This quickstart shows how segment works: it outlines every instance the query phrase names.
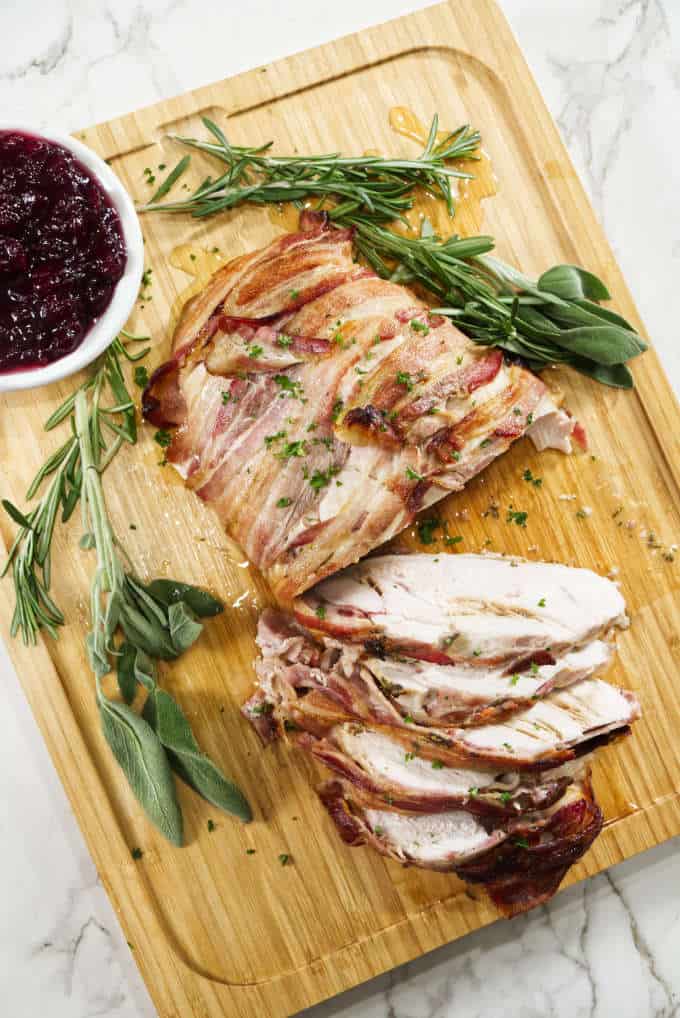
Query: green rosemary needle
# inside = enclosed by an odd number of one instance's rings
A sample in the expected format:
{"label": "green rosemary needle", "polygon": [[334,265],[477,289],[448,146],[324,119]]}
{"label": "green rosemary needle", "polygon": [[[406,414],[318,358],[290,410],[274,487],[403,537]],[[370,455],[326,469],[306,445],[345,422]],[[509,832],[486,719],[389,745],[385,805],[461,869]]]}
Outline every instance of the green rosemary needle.
{"label": "green rosemary needle", "polygon": [[[422,187],[444,200],[450,216],[455,212],[451,178],[471,176],[450,165],[454,160],[475,158],[481,135],[466,125],[437,143],[438,121],[435,115],[423,153],[416,159],[390,159],[377,156],[343,157],[336,153],[316,156],[272,156],[270,143],[257,147],[232,146],[218,126],[206,118],[202,121],[212,137],[209,141],[176,136],[179,143],[217,158],[228,167],[221,176],[206,179],[183,200],[165,202],[153,201],[141,207],[140,211],[186,212],[200,219],[247,203],[262,204],[293,202],[299,206],[313,196],[330,205],[326,214],[335,225],[353,227],[356,252],[380,275],[398,282],[418,284],[441,305],[437,310],[454,320],[457,326],[477,343],[498,347],[526,361],[534,370],[560,362],[600,382],[614,387],[631,388],[634,381],[625,363],[646,349],[646,344],[625,319],[599,304],[611,296],[602,282],[592,273],[573,265],[555,265],[534,282],[489,254],[495,245],[491,237],[439,239],[426,219],[420,237],[403,236],[385,228],[413,207],[415,187]],[[158,189],[164,196],[189,164],[186,155]]]}

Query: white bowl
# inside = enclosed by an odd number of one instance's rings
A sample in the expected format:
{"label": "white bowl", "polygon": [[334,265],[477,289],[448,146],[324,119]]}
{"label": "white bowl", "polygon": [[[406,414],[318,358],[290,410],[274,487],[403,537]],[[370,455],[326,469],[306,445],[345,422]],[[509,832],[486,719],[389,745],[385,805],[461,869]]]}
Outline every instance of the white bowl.
{"label": "white bowl", "polygon": [[0,131],[16,131],[57,143],[70,151],[89,171],[104,189],[120,218],[127,261],[124,273],[116,285],[110,302],[104,313],[95,321],[77,349],[50,364],[40,367],[0,374],[0,393],[43,386],[73,374],[85,367],[107,348],[125,325],[137,298],[144,264],[143,239],[133,201],[117,177],[106,163],[88,147],[74,138],[54,131],[38,129],[30,125],[0,120]]}

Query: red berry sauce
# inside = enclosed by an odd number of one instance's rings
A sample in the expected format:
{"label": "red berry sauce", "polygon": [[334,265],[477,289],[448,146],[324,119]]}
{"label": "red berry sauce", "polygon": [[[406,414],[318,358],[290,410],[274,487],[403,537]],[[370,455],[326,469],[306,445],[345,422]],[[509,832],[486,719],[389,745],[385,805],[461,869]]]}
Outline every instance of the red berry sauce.
{"label": "red berry sauce", "polygon": [[45,139],[13,131],[0,131],[0,373],[42,366],[63,357],[78,347],[93,324],[109,306],[116,284],[123,274],[127,259],[120,218],[100,184],[66,148]]}

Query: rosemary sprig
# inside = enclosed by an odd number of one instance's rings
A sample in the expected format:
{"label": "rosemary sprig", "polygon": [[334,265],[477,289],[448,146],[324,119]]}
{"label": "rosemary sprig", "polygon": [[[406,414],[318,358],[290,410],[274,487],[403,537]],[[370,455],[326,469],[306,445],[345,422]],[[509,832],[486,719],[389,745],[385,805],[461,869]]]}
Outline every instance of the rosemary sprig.
{"label": "rosemary sprig", "polygon": [[[534,282],[510,266],[490,256],[495,244],[491,237],[439,239],[426,219],[421,237],[406,237],[384,228],[413,207],[413,188],[424,187],[445,201],[450,216],[455,214],[451,178],[471,176],[450,166],[452,160],[473,158],[481,136],[466,125],[437,144],[438,122],[435,115],[423,153],[416,160],[331,155],[279,157],[270,155],[271,143],[258,147],[232,146],[218,126],[205,117],[203,121],[213,140],[176,137],[181,144],[214,156],[228,167],[215,181],[209,177],[184,200],[143,205],[141,211],[187,212],[201,219],[246,203],[267,204],[287,201],[299,204],[313,196],[330,205],[328,216],[336,225],[354,227],[356,251],[382,276],[424,287],[442,306],[437,310],[453,319],[463,331],[479,344],[497,346],[523,359],[536,371],[548,364],[563,363],[609,386],[630,388],[634,382],[625,362],[647,349],[645,343],[626,320],[598,303],[611,298],[607,288],[594,274],[575,266],[557,265]],[[164,196],[189,164],[186,155],[158,189]]]}
{"label": "rosemary sprig", "polygon": [[[33,499],[43,484],[48,481],[46,488],[34,507],[24,513],[6,498],[1,505],[20,528],[11,546],[0,578],[11,568],[15,592],[15,609],[11,626],[11,636],[21,633],[25,644],[35,644],[38,629],[44,628],[52,637],[57,637],[57,628],[64,624],[64,615],[49,594],[51,575],[51,546],[54,529],[60,512],[62,524],[69,519],[78,503],[82,489],[82,469],[80,449],[75,430],[74,406],[81,393],[86,402],[94,459],[100,473],[105,469],[124,443],[134,444],[138,438],[134,404],[127,388],[121,365],[122,360],[138,361],[148,353],[149,346],[134,354],[128,350],[128,344],[145,341],[149,337],[141,337],[122,332],[101,358],[94,372],[46,421],[45,430],[51,430],[68,419],[72,435],[45,461],[27,490],[27,500]],[[114,402],[105,406],[103,398],[107,391]]]}
{"label": "rosemary sprig", "polygon": [[[97,565],[91,584],[91,627],[86,643],[96,683],[96,694],[103,734],[147,816],[171,843],[181,845],[183,840],[183,822],[172,776],[172,770],[211,803],[247,822],[253,817],[249,805],[240,790],[200,751],[184,713],[174,699],[157,685],[156,660],[177,657],[195,642],[203,629],[195,614],[215,615],[223,606],[205,592],[184,584],[162,581],[158,598],[153,587],[146,587],[130,572],[127,557],[113,532],[106,508],[86,392],[80,389],[74,400],[75,432],[82,471],[81,498],[85,532],[81,544],[96,551]],[[112,670],[115,661],[122,701],[106,696],[101,679]],[[142,715],[130,706],[140,685],[148,691]],[[124,639],[116,643],[118,628],[123,630]],[[168,588],[175,594],[167,598]],[[187,606],[189,600],[196,612]]]}
{"label": "rosemary sprig", "polygon": [[215,179],[207,178],[184,200],[162,203],[154,199],[164,196],[188,166],[187,156],[171,171],[149,203],[141,207],[141,211],[188,211],[195,217],[208,216],[244,203],[265,204],[302,201],[310,197],[338,200],[347,213],[361,209],[368,210],[377,222],[388,222],[401,218],[412,205],[410,194],[415,186],[426,187],[445,201],[452,215],[454,204],[451,178],[470,178],[470,174],[450,165],[451,160],[475,158],[480,139],[479,133],[465,125],[438,142],[438,118],[434,116],[423,153],[416,159],[386,159],[379,156],[342,157],[338,152],[313,156],[273,156],[269,154],[272,143],[257,147],[232,146],[219,127],[206,117],[202,121],[215,140],[208,142],[174,135],[180,143],[215,157],[227,165],[226,171]]}

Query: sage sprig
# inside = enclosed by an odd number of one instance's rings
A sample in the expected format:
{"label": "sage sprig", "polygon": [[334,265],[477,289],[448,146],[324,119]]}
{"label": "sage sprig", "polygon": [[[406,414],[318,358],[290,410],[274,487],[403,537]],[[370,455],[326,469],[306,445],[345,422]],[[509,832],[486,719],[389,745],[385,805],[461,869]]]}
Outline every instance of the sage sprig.
{"label": "sage sprig", "polygon": [[[466,125],[437,143],[438,121],[435,115],[423,153],[416,160],[331,155],[271,156],[271,143],[256,147],[233,146],[216,124],[206,118],[202,121],[212,137],[208,141],[176,136],[177,142],[212,156],[227,166],[225,173],[205,180],[184,199],[164,202],[153,200],[139,211],[186,212],[200,219],[244,204],[301,203],[314,196],[327,205],[331,222],[354,229],[355,250],[383,277],[420,285],[442,306],[436,310],[452,318],[461,330],[480,344],[500,347],[537,370],[549,364],[562,363],[608,386],[631,388],[634,381],[625,363],[646,349],[646,345],[629,322],[598,303],[611,298],[606,286],[591,272],[572,265],[553,266],[535,282],[491,255],[495,242],[489,237],[439,239],[426,219],[420,237],[404,236],[387,228],[413,207],[415,187],[424,187],[445,201],[450,216],[456,212],[451,179],[470,176],[451,165],[457,160],[474,158],[481,135]],[[160,187],[154,199],[165,196],[190,163],[185,155]]]}
{"label": "sage sprig", "polygon": [[[183,839],[183,824],[172,775],[173,770],[212,804],[248,822],[253,816],[244,795],[200,750],[185,715],[172,697],[158,686],[156,660],[176,658],[196,641],[203,627],[186,601],[193,601],[207,616],[222,608],[212,596],[188,585],[166,580],[156,587],[169,603],[154,595],[154,585],[144,586],[131,572],[128,559],[113,532],[106,508],[85,392],[80,390],[74,400],[75,435],[79,448],[82,472],[81,503],[86,540],[84,546],[95,550],[97,562],[91,585],[91,628],[86,640],[90,664],[95,675],[96,693],[103,733],[132,790],[150,820],[171,843],[179,845]],[[115,667],[123,702],[107,697],[101,679]],[[141,715],[132,705],[140,686],[148,695]],[[186,599],[168,595],[168,591],[180,592]],[[125,639],[116,636],[121,628]]]}

